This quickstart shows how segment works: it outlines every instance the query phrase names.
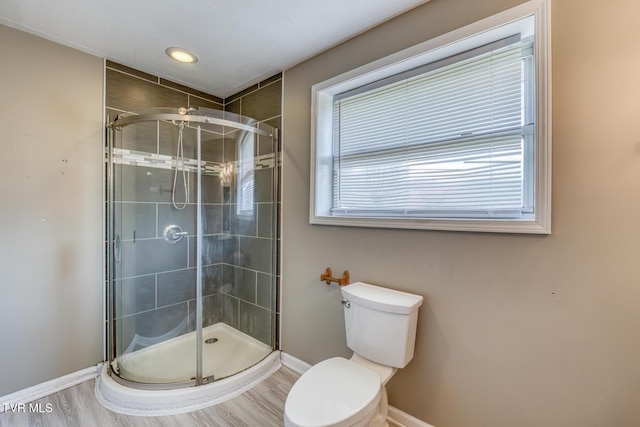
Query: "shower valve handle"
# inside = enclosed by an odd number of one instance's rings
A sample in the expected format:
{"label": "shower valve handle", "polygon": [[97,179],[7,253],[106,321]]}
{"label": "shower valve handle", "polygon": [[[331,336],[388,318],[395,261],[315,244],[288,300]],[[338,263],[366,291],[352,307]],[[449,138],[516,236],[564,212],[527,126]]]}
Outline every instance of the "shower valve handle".
{"label": "shower valve handle", "polygon": [[174,244],[181,240],[184,236],[188,235],[188,232],[183,230],[180,226],[176,225],[168,225],[163,231],[163,238],[167,243]]}

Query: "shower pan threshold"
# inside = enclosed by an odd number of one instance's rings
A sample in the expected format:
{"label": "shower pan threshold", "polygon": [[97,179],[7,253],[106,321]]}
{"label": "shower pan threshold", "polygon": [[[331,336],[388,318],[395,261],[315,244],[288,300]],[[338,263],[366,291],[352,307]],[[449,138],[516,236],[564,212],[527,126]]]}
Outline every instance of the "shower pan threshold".
{"label": "shower pan threshold", "polygon": [[[281,367],[279,351],[275,351],[249,336],[223,323],[219,323],[203,329],[203,339],[218,338],[214,344],[204,344],[204,360],[209,359],[210,363],[203,363],[204,374],[223,378],[202,386],[162,390],[145,390],[128,387],[117,382],[108,375],[106,363],[95,383],[95,394],[98,401],[109,410],[127,415],[146,416],[155,416],[170,415],[188,412],[217,404],[234,397],[250,389],[274,373]],[[143,380],[155,370],[168,370],[169,366],[154,365],[153,360],[158,361],[158,353],[171,357],[195,362],[195,333],[193,332],[130,354],[124,365],[132,370],[137,368],[137,381]],[[236,356],[215,358],[214,352],[234,352]],[[243,370],[238,361],[244,362],[244,367],[254,365]],[[226,360],[232,362],[226,366],[221,361]],[[194,356],[189,358],[191,352]]]}

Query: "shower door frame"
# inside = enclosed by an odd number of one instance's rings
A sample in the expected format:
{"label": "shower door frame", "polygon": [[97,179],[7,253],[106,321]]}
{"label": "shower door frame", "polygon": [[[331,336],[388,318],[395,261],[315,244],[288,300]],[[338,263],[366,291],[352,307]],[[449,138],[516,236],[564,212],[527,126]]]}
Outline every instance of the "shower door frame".
{"label": "shower door frame", "polygon": [[[240,123],[232,120],[200,115],[172,113],[152,113],[117,117],[107,125],[107,150],[106,182],[107,188],[106,227],[107,239],[106,262],[106,314],[106,356],[107,374],[117,382],[125,386],[145,390],[168,390],[210,384],[208,377],[203,377],[202,342],[203,337],[202,252],[202,220],[201,216],[202,202],[201,138],[202,124],[215,125],[232,128],[271,138],[274,156],[274,164],[272,196],[272,235],[271,296],[271,348],[275,350],[277,329],[276,300],[277,246],[277,217],[278,202],[277,198],[279,157],[279,131],[275,127],[271,133],[248,124]],[[116,247],[114,204],[115,200],[114,187],[114,167],[113,154],[115,133],[128,125],[150,121],[183,122],[197,125],[196,131],[197,159],[196,257],[196,378],[191,380],[163,383],[146,383],[129,380],[121,377],[113,370],[112,363],[116,360],[115,337],[116,329],[114,325],[116,317],[113,288],[116,280],[114,254]]]}

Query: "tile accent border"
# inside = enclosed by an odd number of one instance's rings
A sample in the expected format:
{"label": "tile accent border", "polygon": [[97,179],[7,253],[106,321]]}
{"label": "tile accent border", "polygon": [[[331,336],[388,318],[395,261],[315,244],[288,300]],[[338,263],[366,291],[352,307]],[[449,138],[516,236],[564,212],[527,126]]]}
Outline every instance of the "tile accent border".
{"label": "tile accent border", "polygon": [[[398,409],[390,405],[387,419],[390,425],[398,427],[433,427],[433,426]],[[300,374],[302,374],[312,367],[311,365],[285,352],[281,352],[281,361],[282,365]]]}
{"label": "tile accent border", "polygon": [[[144,152],[127,149],[117,148],[113,148],[113,155],[114,163],[135,166],[140,166],[154,168],[171,170],[176,168],[180,164],[175,156]],[[237,170],[238,165],[238,161],[224,163],[201,160],[201,169],[203,174],[208,174],[219,175],[222,170],[231,166],[232,170]],[[254,169],[257,170],[269,168],[273,168],[276,160],[274,153],[254,157]],[[184,158],[184,166],[187,172],[197,172],[197,159]],[[105,149],[105,157],[108,162],[108,149]]]}
{"label": "tile accent border", "polygon": [[29,403],[86,381],[96,378],[102,368],[103,363],[99,363],[96,367],[91,367],[62,376],[18,391],[4,396],[0,397],[0,413],[2,413],[12,405],[19,403]]}

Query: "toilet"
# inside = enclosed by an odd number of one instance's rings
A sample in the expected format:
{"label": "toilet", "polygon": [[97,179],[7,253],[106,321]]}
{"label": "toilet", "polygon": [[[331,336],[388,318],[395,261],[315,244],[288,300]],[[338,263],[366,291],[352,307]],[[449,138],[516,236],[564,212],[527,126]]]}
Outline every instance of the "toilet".
{"label": "toilet", "polygon": [[313,366],[300,377],[288,394],[285,405],[285,427],[375,427],[388,426],[387,419],[388,406],[385,385],[398,369],[406,366],[413,359],[418,310],[424,297],[359,282],[341,288],[345,321],[347,344],[354,353],[350,359],[336,357],[325,360]]}

